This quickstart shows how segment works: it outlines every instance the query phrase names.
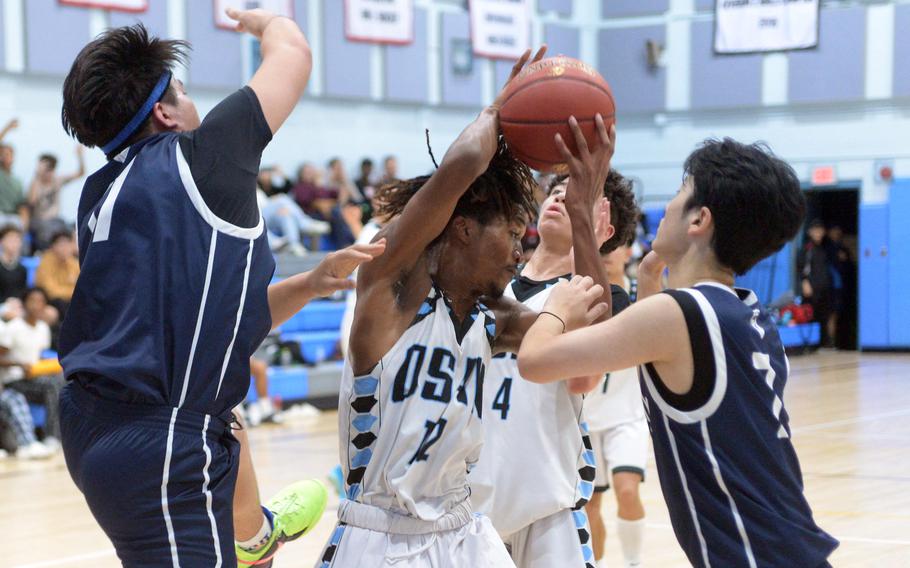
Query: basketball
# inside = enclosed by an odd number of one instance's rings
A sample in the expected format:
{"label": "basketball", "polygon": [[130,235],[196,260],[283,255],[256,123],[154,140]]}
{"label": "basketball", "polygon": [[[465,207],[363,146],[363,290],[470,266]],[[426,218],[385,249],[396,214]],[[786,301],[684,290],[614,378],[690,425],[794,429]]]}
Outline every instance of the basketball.
{"label": "basketball", "polygon": [[544,59],[529,65],[508,85],[500,114],[501,129],[514,155],[533,169],[544,172],[559,171],[564,161],[553,139],[558,132],[574,154],[577,150],[574,138],[568,124],[568,118],[575,116],[590,148],[599,144],[594,115],[600,112],[608,129],[614,121],[615,106],[611,88],[595,69],[581,61],[565,56]]}

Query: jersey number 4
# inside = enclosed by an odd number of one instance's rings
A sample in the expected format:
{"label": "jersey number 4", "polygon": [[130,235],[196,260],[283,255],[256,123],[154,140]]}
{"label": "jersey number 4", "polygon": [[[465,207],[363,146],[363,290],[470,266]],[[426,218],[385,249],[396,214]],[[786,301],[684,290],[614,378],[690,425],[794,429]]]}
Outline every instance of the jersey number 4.
{"label": "jersey number 4", "polygon": [[513,379],[509,377],[504,378],[501,386],[496,394],[492,406],[492,410],[500,412],[500,418],[504,420],[507,418],[510,407],[510,393]]}

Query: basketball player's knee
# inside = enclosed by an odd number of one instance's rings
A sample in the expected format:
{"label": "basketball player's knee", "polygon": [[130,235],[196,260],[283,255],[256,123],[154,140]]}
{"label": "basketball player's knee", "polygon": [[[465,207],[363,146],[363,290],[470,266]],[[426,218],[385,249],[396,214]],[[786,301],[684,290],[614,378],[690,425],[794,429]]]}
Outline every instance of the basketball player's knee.
{"label": "basketball player's knee", "polygon": [[640,497],[637,484],[633,483],[623,483],[618,485],[614,488],[618,506],[621,509],[636,509],[641,507]]}

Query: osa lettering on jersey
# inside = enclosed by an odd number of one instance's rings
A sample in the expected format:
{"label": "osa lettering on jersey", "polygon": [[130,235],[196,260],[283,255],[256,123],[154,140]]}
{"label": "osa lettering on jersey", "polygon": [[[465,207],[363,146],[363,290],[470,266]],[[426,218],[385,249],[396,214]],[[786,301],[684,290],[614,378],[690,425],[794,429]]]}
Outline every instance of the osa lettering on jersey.
{"label": "osa lettering on jersey", "polygon": [[[456,357],[449,349],[442,347],[431,348],[420,344],[414,344],[406,352],[404,361],[394,377],[391,399],[394,403],[402,402],[419,392],[422,399],[447,404],[452,401],[454,388],[454,400],[466,406],[471,401],[478,418],[482,417],[483,382],[485,371],[485,365],[481,357],[469,358],[465,360],[465,370],[457,386],[455,377]],[[422,385],[419,384],[421,376],[425,379]],[[469,388],[473,388],[473,395],[469,392]]]}

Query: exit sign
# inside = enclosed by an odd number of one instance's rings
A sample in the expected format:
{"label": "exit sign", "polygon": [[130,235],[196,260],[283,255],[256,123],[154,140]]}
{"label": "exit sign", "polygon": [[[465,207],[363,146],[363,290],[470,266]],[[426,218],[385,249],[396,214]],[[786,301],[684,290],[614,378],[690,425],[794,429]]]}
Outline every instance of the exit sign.
{"label": "exit sign", "polygon": [[812,185],[817,186],[833,185],[837,183],[836,171],[834,166],[820,166],[812,169],[811,177]]}

